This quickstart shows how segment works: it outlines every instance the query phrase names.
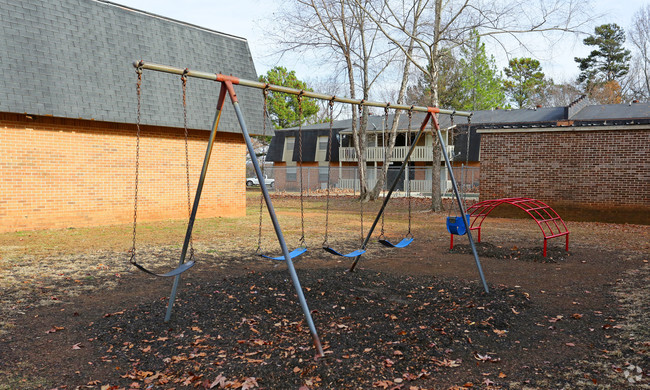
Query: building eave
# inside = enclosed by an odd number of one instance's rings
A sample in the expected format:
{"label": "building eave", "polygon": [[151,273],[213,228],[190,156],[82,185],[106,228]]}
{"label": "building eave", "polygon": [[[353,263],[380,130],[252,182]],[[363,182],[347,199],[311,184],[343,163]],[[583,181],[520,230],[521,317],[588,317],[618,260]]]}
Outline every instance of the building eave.
{"label": "building eave", "polygon": [[504,133],[525,133],[548,132],[582,132],[605,131],[624,131],[650,130],[650,126],[649,122],[644,124],[624,125],[588,124],[565,126],[549,126],[527,127],[510,126],[506,127],[485,127],[477,126],[477,134]]}

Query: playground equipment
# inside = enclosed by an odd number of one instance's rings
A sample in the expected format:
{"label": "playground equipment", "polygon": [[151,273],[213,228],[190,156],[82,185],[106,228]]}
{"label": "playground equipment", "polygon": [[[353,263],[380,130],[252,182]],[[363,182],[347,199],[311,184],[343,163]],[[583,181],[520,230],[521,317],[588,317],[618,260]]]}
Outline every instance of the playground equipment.
{"label": "playground equipment", "polygon": [[[195,264],[193,260],[194,252],[191,236],[186,240],[181,256],[181,262],[177,268],[165,273],[157,273],[148,269],[136,261],[136,244],[138,197],[139,171],[140,143],[141,121],[141,103],[142,69],[137,69],[138,80],[137,81],[137,114],[136,153],[135,178],[134,212],[133,223],[133,236],[130,263],[140,270],[151,275],[161,277],[168,277],[177,276],[186,271]],[[194,221],[193,214],[190,213],[190,193],[189,170],[188,138],[187,115],[186,91],[187,81],[187,76],[184,72],[181,76],[182,86],[182,98],[184,121],[185,151],[186,163],[186,175],[188,212],[190,219],[188,225],[188,231],[192,232],[190,227]],[[188,262],[184,263],[188,242],[190,246],[190,258]]]}
{"label": "playground equipment", "polygon": [[[288,254],[291,259],[295,258],[303,254],[307,251],[307,246],[305,240],[304,217],[303,183],[302,164],[303,160],[302,155],[302,118],[303,114],[302,95],[298,95],[299,121],[300,122],[298,135],[299,143],[299,171],[300,177],[299,181],[300,189],[301,230],[302,235],[299,241],[299,246]],[[263,202],[264,196],[262,191],[260,194],[259,220],[258,235],[258,244],[256,252],[261,257],[277,261],[286,261],[285,256],[273,256],[262,253],[261,245],[262,243],[262,228]],[[268,117],[268,110],[267,108],[269,88],[263,88],[263,135],[266,136],[266,128]],[[261,169],[264,176],[264,163]]]}
{"label": "playground equipment", "polygon": [[[543,256],[547,257],[547,241],[552,238],[565,237],[565,251],[569,250],[569,232],[563,220],[555,210],[543,202],[536,199],[519,197],[521,198],[507,198],[482,201],[473,205],[467,209],[467,220],[471,220],[471,224],[468,223],[469,230],[478,230],[477,242],[481,242],[481,230],[482,224],[486,217],[497,207],[504,204],[510,204],[526,212],[529,216],[533,218],[541,230],[543,235]],[[453,249],[453,239],[454,233],[450,230],[450,249]]]}
{"label": "playground equipment", "polygon": [[[214,118],[202,169],[195,196],[178,268],[187,267],[189,263],[184,264],[188,245],[191,241],[192,230],[200,199],[220,118],[227,95],[231,101],[256,174],[259,180],[262,193],[282,252],[315,346],[319,355],[323,357],[323,350],[317,332],[289,251],[286,243],[264,180],[264,176],[262,172],[253,147],[234,87],[236,85],[280,92],[301,96],[355,105],[387,108],[427,113],[409,149],[398,174],[391,184],[390,188],[368,234],[365,238],[361,250],[364,250],[402,174],[418,141],[424,132],[427,125],[431,120],[432,130],[436,131],[442,150],[447,150],[442,137],[436,114],[455,114],[470,117],[471,113],[445,110],[434,107],[410,106],[344,98],[253,81],[225,75],[192,70],[139,61],[133,64],[139,75],[144,70],[149,70],[220,82],[221,86]],[[181,275],[180,272],[174,275],[174,281],[168,304],[165,321],[169,321]],[[470,231],[468,231],[468,237],[483,286],[486,292],[489,291]],[[447,154],[443,152],[458,202],[463,215],[465,210],[460,199]],[[358,253],[350,270],[354,270],[360,258]]]}
{"label": "playground equipment", "polygon": [[[411,232],[412,206],[410,192],[410,180],[407,180],[406,193],[408,204],[408,232],[398,243],[394,244],[385,238],[385,213],[382,213],[380,237],[378,241],[384,246],[394,248],[405,248],[413,242],[414,238]],[[386,132],[388,117],[388,107],[386,107],[384,111],[383,132],[384,160],[384,164],[387,165],[390,158],[388,155],[388,148],[386,144]],[[410,142],[412,122],[412,111],[410,108],[408,114],[408,130],[406,138],[406,145],[408,148]],[[384,184],[386,183],[388,170],[384,169]],[[398,176],[396,180],[399,180],[400,176]],[[408,177],[408,170],[406,174]]]}
{"label": "playground equipment", "polygon": [[[350,258],[356,258],[367,251],[364,249],[358,249],[348,253],[343,253],[332,248],[329,243],[329,237],[328,233],[329,229],[329,220],[331,180],[331,163],[333,131],[333,111],[334,97],[329,101],[328,108],[329,129],[328,140],[328,152],[327,156],[328,168],[326,192],[326,209],[325,228],[324,239],[322,244],[322,248],[329,253],[338,256]],[[359,198],[360,214],[360,240],[363,241],[363,201]],[[361,123],[362,105],[359,105],[359,126]]]}
{"label": "playground equipment", "polygon": [[[448,216],[446,220],[446,226],[448,231],[452,236],[453,241],[453,235],[465,235],[467,231],[466,224],[462,217],[456,217]],[[471,215],[466,215],[468,221]]]}
{"label": "playground equipment", "polygon": [[[444,113],[450,115],[457,115],[471,117],[471,113],[463,112],[458,112],[454,110],[443,110],[431,107],[423,108],[425,107],[393,105],[388,104],[383,106],[389,106],[398,109],[417,111],[426,111],[427,113],[408,151],[397,175],[393,181],[385,197],[382,205],[362,245],[362,249],[365,249],[378,222],[383,213],[390,198],[397,185],[398,180],[403,174],[407,163],[410,159],[411,155],[428,124],[431,120],[431,132],[437,135],[448,172],[457,203],[459,209],[462,215],[466,215],[465,208],[459,192],[458,187],[449,158],[446,152],[447,148],[441,133],[439,123],[435,115],[437,113]],[[485,279],[482,268],[472,236],[471,231],[467,229],[467,235],[479,275],[485,292],[489,294],[489,288]],[[355,260],[350,268],[350,272],[353,272],[360,259],[360,255]],[[466,226],[469,226],[469,222],[465,221]]]}
{"label": "playground equipment", "polygon": [[[453,235],[464,235],[468,233],[469,220],[470,216],[462,212],[462,208],[458,208],[461,212],[461,216],[451,216],[451,208],[450,206],[446,222],[446,226],[449,233],[450,233],[453,241]],[[469,161],[469,150],[471,130],[471,116],[468,119],[466,149],[466,159],[465,164],[468,165]],[[465,204],[465,191],[463,191],[462,186],[460,191],[462,195],[460,203]],[[451,116],[451,129],[455,129],[454,118],[454,113]],[[464,183],[462,172],[461,173],[461,181]]]}

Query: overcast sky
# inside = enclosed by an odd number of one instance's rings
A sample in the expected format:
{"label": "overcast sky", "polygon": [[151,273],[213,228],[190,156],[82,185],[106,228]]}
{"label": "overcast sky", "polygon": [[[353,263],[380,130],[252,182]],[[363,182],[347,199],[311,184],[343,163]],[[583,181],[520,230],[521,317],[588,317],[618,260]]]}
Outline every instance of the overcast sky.
{"label": "overcast sky", "polygon": [[[309,67],[309,58],[285,57],[281,59],[273,55],[267,42],[263,40],[264,34],[260,25],[265,21],[272,21],[277,2],[290,0],[186,0],[181,1],[176,0],[110,0],[116,3],[197,25],[214,30],[247,38],[258,74],[262,74],[274,66],[281,65],[296,71],[299,78],[309,80],[314,74],[314,67]],[[551,77],[557,82],[573,80],[579,72],[573,57],[586,57],[591,49],[582,45],[582,38],[568,39],[550,49],[542,48],[535,56],[541,63],[546,75]],[[595,13],[606,15],[594,22],[594,26],[606,23],[616,23],[628,31],[631,24],[633,14],[649,1],[647,0],[593,0]],[[507,63],[507,58],[503,52],[494,46],[493,53],[497,60],[497,65],[501,70]],[[531,56],[521,52],[521,56]]]}

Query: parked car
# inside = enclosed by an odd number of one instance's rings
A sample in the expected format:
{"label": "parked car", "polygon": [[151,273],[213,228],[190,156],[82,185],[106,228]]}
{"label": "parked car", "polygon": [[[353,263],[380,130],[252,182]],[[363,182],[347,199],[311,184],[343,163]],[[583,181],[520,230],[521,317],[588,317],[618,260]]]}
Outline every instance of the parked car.
{"label": "parked car", "polygon": [[[246,179],[246,184],[247,186],[260,185],[259,181],[257,177],[250,177]],[[275,179],[270,179],[265,174],[265,185],[272,188],[274,185]]]}

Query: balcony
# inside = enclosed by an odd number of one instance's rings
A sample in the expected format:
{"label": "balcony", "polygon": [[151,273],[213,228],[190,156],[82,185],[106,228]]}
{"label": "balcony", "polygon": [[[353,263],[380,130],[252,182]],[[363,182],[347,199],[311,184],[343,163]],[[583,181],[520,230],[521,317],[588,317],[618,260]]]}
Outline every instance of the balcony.
{"label": "balcony", "polygon": [[[411,156],[410,161],[417,162],[431,162],[433,158],[433,152],[431,146],[416,146]],[[366,150],[366,162],[383,162],[385,149],[382,147],[368,147]],[[357,162],[356,150],[352,147],[339,147],[339,158],[341,162]],[[404,160],[408,151],[409,147],[405,146],[396,146],[393,150],[391,162],[398,162]],[[454,153],[454,146],[447,146],[447,152],[450,159]],[[441,156],[441,161],[444,161],[444,156]]]}

